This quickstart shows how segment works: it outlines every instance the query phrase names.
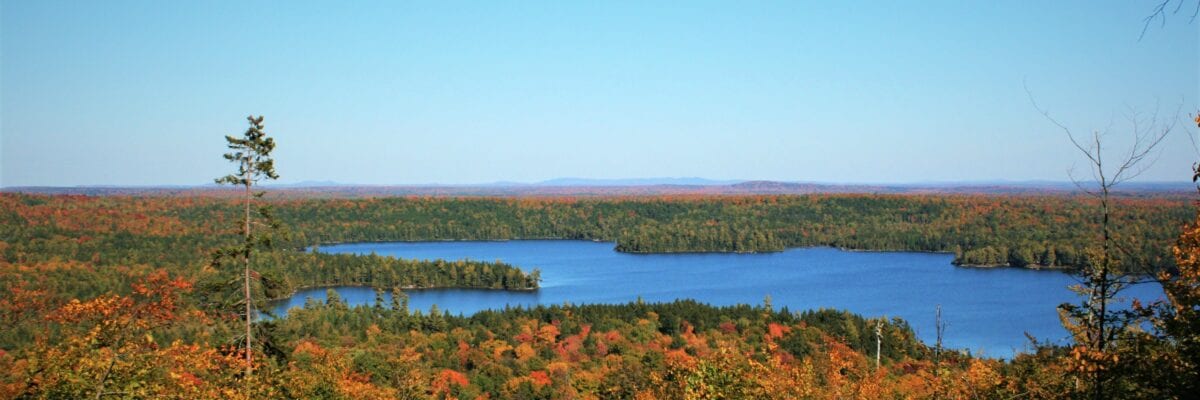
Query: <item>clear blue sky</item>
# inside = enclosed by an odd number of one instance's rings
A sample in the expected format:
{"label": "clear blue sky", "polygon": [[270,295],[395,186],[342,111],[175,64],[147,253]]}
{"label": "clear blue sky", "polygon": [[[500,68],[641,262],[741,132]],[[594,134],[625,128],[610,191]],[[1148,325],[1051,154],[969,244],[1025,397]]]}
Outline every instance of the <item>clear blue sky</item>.
{"label": "clear blue sky", "polygon": [[1083,165],[1064,135],[1032,109],[1021,83],[1025,81],[1043,106],[1080,133],[1111,127],[1114,147],[1122,142],[1127,107],[1171,116],[1182,104],[1179,127],[1143,180],[1185,181],[1197,156],[1185,134],[1197,130],[1183,123],[1200,105],[1200,21],[1188,24],[1192,3],[1138,40],[1152,1],[687,2],[367,2],[102,1],[0,1],[0,186],[202,184],[232,169],[222,158],[224,134],[241,134],[247,113],[265,114],[268,132],[278,140],[277,163],[284,182],[327,180],[370,184],[535,181],[564,176],[599,178],[686,176],[828,182],[900,182],[1067,179],[1067,168]]}

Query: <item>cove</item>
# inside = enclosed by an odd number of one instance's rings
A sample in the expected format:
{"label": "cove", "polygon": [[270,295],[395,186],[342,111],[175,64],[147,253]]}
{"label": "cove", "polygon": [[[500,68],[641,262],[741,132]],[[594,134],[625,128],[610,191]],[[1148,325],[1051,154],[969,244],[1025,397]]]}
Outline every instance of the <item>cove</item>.
{"label": "cove", "polygon": [[[640,298],[648,302],[665,302],[687,298],[714,305],[759,304],[769,295],[775,308],[787,307],[792,311],[825,308],[842,309],[870,317],[899,317],[909,322],[923,342],[935,343],[935,308],[940,303],[946,325],[944,340],[946,347],[970,350],[977,355],[1008,357],[1027,348],[1026,331],[1041,341],[1064,344],[1068,336],[1058,320],[1056,305],[1080,300],[1068,287],[1076,282],[1074,276],[1058,271],[1039,271],[1016,268],[966,268],[953,266],[949,254],[898,252],[860,252],[826,248],[798,248],[776,253],[750,254],[706,253],[670,254],[632,254],[616,252],[612,243],[564,240],[519,240],[505,241],[355,243],[323,246],[318,251],[330,253],[376,254],[401,258],[500,260],[527,270],[542,269],[542,288],[532,293],[469,289],[408,290],[411,309],[428,310],[433,304],[454,314],[470,315],[480,310],[543,304],[628,303]],[[325,288],[312,288],[271,305],[281,317],[289,308],[302,306],[307,298],[325,300]],[[366,287],[338,287],[339,295],[352,306],[374,303],[374,290]],[[1122,293],[1149,302],[1163,297],[1158,285],[1137,285]]]}

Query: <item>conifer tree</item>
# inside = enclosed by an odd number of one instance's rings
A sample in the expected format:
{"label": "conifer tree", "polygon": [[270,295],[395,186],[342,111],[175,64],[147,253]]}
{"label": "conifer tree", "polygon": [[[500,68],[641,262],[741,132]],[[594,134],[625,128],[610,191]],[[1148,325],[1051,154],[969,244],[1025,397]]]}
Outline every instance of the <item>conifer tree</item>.
{"label": "conifer tree", "polygon": [[400,312],[404,316],[408,316],[409,312],[408,303],[408,296],[399,287],[395,287],[392,289],[391,310]]}
{"label": "conifer tree", "polygon": [[[240,245],[218,251],[214,260],[214,265],[225,259],[234,258],[241,262],[243,267],[242,276],[242,301],[244,305],[246,378],[252,374],[252,325],[254,300],[251,293],[252,276],[257,276],[251,269],[251,256],[255,248],[270,249],[272,241],[269,233],[256,235],[252,231],[255,221],[251,214],[253,200],[263,197],[264,192],[253,192],[253,186],[264,179],[278,179],[271,154],[275,147],[275,141],[265,133],[262,116],[247,116],[249,127],[241,137],[226,136],[227,146],[232,152],[224,154],[224,158],[238,166],[237,172],[214,180],[219,184],[226,184],[243,187],[244,218],[241,222],[241,230],[243,241]],[[258,213],[261,220],[272,230],[279,228],[268,207],[259,207]]]}

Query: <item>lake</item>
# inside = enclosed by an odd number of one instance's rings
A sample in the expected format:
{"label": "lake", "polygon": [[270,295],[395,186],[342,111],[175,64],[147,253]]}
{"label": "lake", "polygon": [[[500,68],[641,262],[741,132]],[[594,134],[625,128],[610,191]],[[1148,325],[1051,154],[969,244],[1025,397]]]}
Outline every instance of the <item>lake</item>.
{"label": "lake", "polygon": [[[946,327],[944,345],[994,357],[1008,357],[1028,347],[1025,331],[1039,339],[1064,344],[1068,334],[1060,325],[1055,307],[1062,302],[1078,302],[1079,297],[1067,289],[1076,279],[1067,273],[1013,268],[964,268],[951,265],[952,255],[935,253],[846,251],[832,248],[799,248],[777,253],[751,254],[704,253],[682,254],[631,254],[615,252],[613,243],[561,240],[365,243],[321,246],[319,251],[331,253],[377,254],[401,258],[493,261],[500,260],[528,270],[541,268],[543,281],[537,292],[513,292],[467,289],[408,290],[411,309],[427,310],[433,304],[454,314],[471,314],[479,310],[542,304],[627,303],[641,298],[648,302],[664,302],[688,298],[715,305],[760,304],[769,295],[776,310],[785,306],[794,311],[823,308],[843,309],[869,317],[884,316],[905,318],[925,343],[935,342],[935,307],[940,304]],[[325,288],[302,290],[293,297],[273,304],[275,312],[283,316],[288,308],[302,306],[308,297],[324,301]],[[363,287],[339,287],[339,295],[351,305],[374,303],[374,289]],[[1125,291],[1125,295],[1147,300],[1162,298],[1158,285],[1140,285]]]}

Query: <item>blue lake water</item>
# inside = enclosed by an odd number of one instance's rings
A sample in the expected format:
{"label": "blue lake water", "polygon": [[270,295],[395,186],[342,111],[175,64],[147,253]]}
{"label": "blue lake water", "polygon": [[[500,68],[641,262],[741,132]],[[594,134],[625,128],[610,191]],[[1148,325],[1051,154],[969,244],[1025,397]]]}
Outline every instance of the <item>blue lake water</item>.
{"label": "blue lake water", "polygon": [[[934,343],[935,307],[941,304],[946,327],[944,339],[945,345],[995,357],[1007,357],[1028,347],[1025,331],[1041,340],[1064,343],[1068,333],[1060,326],[1055,306],[1064,302],[1078,302],[1079,298],[1067,288],[1076,278],[1063,272],[1004,268],[983,269],[954,267],[948,254],[896,252],[854,252],[828,248],[803,248],[764,254],[631,254],[615,252],[612,243],[558,240],[529,240],[497,242],[437,242],[365,243],[322,246],[321,252],[388,255],[400,258],[501,261],[519,266],[524,270],[541,269],[543,281],[537,292],[510,292],[490,290],[446,289],[408,291],[411,309],[427,310],[433,304],[454,314],[469,314],[485,309],[544,304],[624,303],[633,301],[664,302],[688,298],[715,305],[760,304],[769,294],[776,309],[786,306],[793,311],[822,308],[843,309],[869,317],[884,316],[905,318],[925,342]],[[324,301],[325,288],[304,290],[291,298],[273,305],[281,316],[289,308],[302,306],[307,297]],[[374,289],[362,287],[339,287],[339,295],[352,305],[374,303]],[[1148,300],[1162,298],[1158,285],[1140,285],[1123,292],[1128,296]]]}

